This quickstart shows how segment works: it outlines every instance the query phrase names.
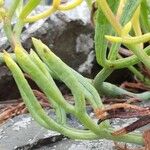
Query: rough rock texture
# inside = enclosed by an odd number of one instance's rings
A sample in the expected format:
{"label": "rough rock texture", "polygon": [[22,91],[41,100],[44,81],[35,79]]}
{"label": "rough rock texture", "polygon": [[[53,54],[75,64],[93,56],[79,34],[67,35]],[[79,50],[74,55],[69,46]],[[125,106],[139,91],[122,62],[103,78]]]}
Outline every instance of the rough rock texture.
{"label": "rough rock texture", "polygon": [[[56,55],[57,55],[66,63],[70,66],[77,70],[78,70],[79,66],[84,63],[87,59],[88,55],[93,48],[93,29],[90,22],[90,13],[84,2],[82,5],[70,11],[62,12],[58,12],[47,18],[48,19],[41,20],[29,26],[23,33],[22,37],[23,43],[29,43],[24,45],[28,50],[31,46],[31,41],[30,37],[33,36],[40,39],[54,51]],[[37,13],[42,11],[46,8],[40,7],[37,9]]]}
{"label": "rough rock texture", "polygon": [[[79,66],[85,63],[90,63],[90,65],[86,65],[86,67],[90,66],[90,70],[91,68],[92,61],[87,62],[88,56],[92,49],[93,51],[93,29],[90,20],[90,13],[85,2],[84,3],[76,8],[70,11],[62,12],[58,12],[45,19],[43,19],[31,24],[28,24],[24,27],[21,39],[23,44],[25,48],[29,50],[32,46],[31,37],[35,37],[40,39],[55,52],[55,54],[59,56],[62,60],[70,66],[77,70]],[[0,49],[9,49],[8,43],[3,31],[2,29],[0,32],[1,37],[0,42]],[[45,6],[41,6],[36,9],[37,10],[31,14],[34,15],[41,12],[42,12],[49,7]],[[80,68],[81,72],[85,71],[88,75],[90,71],[86,72],[86,70]],[[94,57],[91,57],[93,61]]]}
{"label": "rough rock texture", "polygon": [[[47,130],[40,126],[33,120],[29,114],[24,114],[26,115],[21,115],[9,120],[4,125],[0,126],[0,149],[5,150],[31,150],[35,149],[42,150],[81,150],[94,150],[92,149],[98,150],[99,148],[103,149],[112,150],[113,148],[113,142],[105,140],[81,141],[83,140],[72,140],[68,139],[56,132],[51,131]],[[72,116],[68,116],[69,125],[79,128],[81,127]],[[50,116],[54,117],[52,111],[50,110],[49,112]]]}
{"label": "rough rock texture", "polygon": [[[87,141],[81,140],[71,140],[66,138],[60,134],[56,132],[44,129],[44,128],[40,126],[33,120],[29,114],[23,114],[25,115],[21,115],[9,120],[4,124],[0,126],[0,149],[3,150],[35,150],[33,149],[40,150],[100,150],[113,150],[114,148],[114,144],[112,141],[104,140],[89,140],[91,141],[85,140]],[[112,124],[116,129],[120,128],[121,125],[127,125],[135,120],[132,119],[124,120],[117,119],[112,122]],[[70,125],[75,127],[77,128],[81,128],[81,126],[70,114],[68,117],[68,121]],[[54,118],[54,114],[52,110],[47,110],[48,114]],[[93,116],[93,113],[90,113],[92,109],[87,109],[90,114],[90,116]],[[136,145],[129,145],[133,147]],[[94,121],[98,121],[95,118]]]}
{"label": "rough rock texture", "polygon": [[64,139],[61,141],[57,142],[57,143],[50,146],[44,146],[40,148],[36,149],[39,150],[114,150],[114,145],[112,141],[104,140],[95,140],[87,141],[89,140],[84,141],[74,140]]}
{"label": "rough rock texture", "polygon": [[49,131],[41,127],[34,121],[32,119],[30,116],[31,115],[21,115],[17,117],[14,117],[16,118],[10,120],[5,124],[0,127],[0,149],[3,150],[14,150],[12,149],[19,150],[29,150],[33,148],[51,143],[53,143],[57,141],[62,140],[63,136],[58,133],[51,131]]}
{"label": "rough rock texture", "polygon": [[[33,48],[31,40],[31,37],[35,37],[42,40],[43,42],[53,50],[55,54],[59,56],[63,61],[76,70],[89,77],[91,77],[91,72],[93,65],[94,56],[93,49],[93,31],[94,31],[90,21],[90,13],[85,2],[84,3],[76,8],[70,11],[62,12],[57,12],[49,17],[45,19],[40,20],[37,22],[29,24],[26,24],[24,28],[23,27],[23,32],[21,36],[22,42],[26,50]],[[14,99],[18,95],[19,97],[15,84],[14,86],[14,81],[10,75],[9,71],[3,70],[3,67],[0,67],[0,85],[0,89],[4,89],[4,85],[8,85],[10,87],[14,87],[15,91],[11,93],[17,93],[18,94],[12,95]],[[4,49],[5,49],[10,52],[12,51],[10,47],[6,37],[4,31],[1,28],[0,32],[0,52]],[[10,89],[6,86],[4,90],[0,90],[0,98],[9,99],[9,96],[7,96],[7,92]],[[40,6],[36,9],[37,10],[31,14],[34,15],[41,12],[42,12],[49,7],[45,6]],[[2,28],[2,24],[0,24],[0,29],[1,27]],[[9,79],[7,80],[3,79],[5,78]],[[3,77],[2,79],[1,77],[2,75]]]}
{"label": "rough rock texture", "polygon": [[[73,68],[87,77],[93,78],[97,74],[101,67],[96,63],[94,51],[94,43],[93,39],[94,33],[94,29],[91,23],[90,18],[90,13],[87,6],[84,1],[81,5],[72,10],[63,12],[57,12],[49,17],[45,19],[40,20],[37,22],[29,24],[26,24],[23,30],[21,37],[23,45],[27,51],[32,47],[31,37],[35,37],[42,40],[45,44],[51,48],[54,52],[57,55],[66,63]],[[3,89],[4,85],[8,85],[9,87],[13,86],[15,91],[11,93],[16,93],[18,94],[12,94],[13,98],[19,96],[15,85],[14,86],[14,81],[8,72],[9,71],[4,71],[0,68],[0,89]],[[122,70],[116,72],[111,76],[109,77],[108,81],[114,82],[118,84],[125,80],[131,79],[131,74],[125,70],[123,73]],[[12,51],[6,38],[3,30],[0,30],[0,51],[6,49],[10,52]],[[7,91],[9,91],[6,86],[5,90],[0,90],[0,101],[1,97],[5,99],[9,99],[9,95],[7,98]],[[31,14],[34,15],[43,11],[49,7],[45,6],[40,6]],[[4,79],[8,77],[9,83],[1,78],[2,75]],[[2,28],[2,24],[0,24],[0,28]],[[2,96],[6,94],[6,97]]]}

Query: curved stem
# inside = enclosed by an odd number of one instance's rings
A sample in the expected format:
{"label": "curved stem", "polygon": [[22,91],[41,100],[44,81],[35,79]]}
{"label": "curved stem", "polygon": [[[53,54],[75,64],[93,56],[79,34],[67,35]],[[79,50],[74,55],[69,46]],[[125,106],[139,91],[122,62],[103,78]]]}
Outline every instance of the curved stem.
{"label": "curved stem", "polygon": [[127,44],[135,44],[144,43],[150,41],[150,33],[147,33],[139,36],[133,37],[119,37],[106,35],[105,38],[110,41],[113,42]]}
{"label": "curved stem", "polygon": [[111,96],[112,97],[116,97],[126,95],[133,97],[136,97],[142,100],[149,100],[150,98],[150,93],[149,91],[141,93],[134,93],[127,91],[126,90],[119,87],[117,87],[117,86],[107,82],[103,82],[100,86],[98,90],[100,91],[97,91],[103,95]]}
{"label": "curved stem", "polygon": [[72,2],[64,5],[60,5],[58,8],[58,10],[64,11],[73,9],[74,8],[81,4],[83,1],[84,0],[75,0]]}
{"label": "curved stem", "polygon": [[60,5],[60,1],[56,0],[54,0],[52,6],[49,6],[51,7],[47,10],[37,15],[28,17],[24,19],[25,24],[26,23],[29,23],[34,22],[47,17],[50,16],[50,15],[58,10],[63,11],[69,10],[74,8],[81,4],[83,1],[84,0],[75,0],[75,1],[64,5]]}
{"label": "curved stem", "polygon": [[105,80],[113,71],[113,69],[105,68],[103,68],[96,76],[93,81],[94,87],[96,87],[96,89],[104,82],[102,81],[106,81]]}
{"label": "curved stem", "polygon": [[42,1],[40,0],[29,0],[23,9],[19,17],[21,20],[25,19],[32,11],[33,9],[37,7],[37,5]]}
{"label": "curved stem", "polygon": [[113,27],[117,32],[117,33],[121,33],[122,28],[120,24],[119,24],[117,19],[112,12],[108,5],[106,0],[97,0],[98,6],[100,6],[100,7],[105,15],[106,17],[109,21]]}
{"label": "curved stem", "polygon": [[53,6],[49,6],[51,7],[47,10],[37,15],[28,17],[24,19],[25,24],[26,23],[29,23],[34,22],[47,17],[51,15],[52,13],[56,12],[56,10]]}
{"label": "curved stem", "polygon": [[[125,58],[121,58],[116,60],[110,61],[112,60],[107,60],[106,65],[108,67],[116,69],[119,69],[134,65],[140,62],[139,58],[137,57],[139,56],[133,55]],[[144,50],[140,49],[139,50],[143,51],[148,55],[150,55],[150,46],[147,46]]]}

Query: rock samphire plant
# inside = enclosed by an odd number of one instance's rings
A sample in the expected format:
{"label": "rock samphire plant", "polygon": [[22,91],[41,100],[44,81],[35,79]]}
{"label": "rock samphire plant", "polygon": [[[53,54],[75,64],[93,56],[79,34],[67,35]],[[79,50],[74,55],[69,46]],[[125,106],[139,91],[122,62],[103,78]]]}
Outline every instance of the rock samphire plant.
{"label": "rock samphire plant", "polygon": [[[108,121],[104,121],[99,124],[92,120],[92,119],[87,112],[86,107],[86,100],[91,105],[94,111],[98,114],[105,108],[101,100],[100,95],[115,96],[127,95],[139,98],[143,100],[150,100],[150,92],[147,92],[136,94],[129,92],[105,81],[106,79],[114,70],[122,68],[127,68],[143,83],[150,85],[150,79],[146,78],[135,66],[136,64],[143,63],[150,70],[150,48],[149,44],[150,40],[150,8],[148,0],[97,0],[94,2],[91,0],[86,1],[91,12],[92,21],[95,28],[95,50],[97,62],[102,66],[102,70],[98,73],[94,79],[87,79],[77,72],[68,66],[59,58],[43,43],[39,39],[31,38],[36,52],[31,49],[29,54],[22,46],[20,38],[22,30],[25,24],[35,22],[40,19],[44,19],[57,11],[67,11],[72,9],[81,4],[84,0],[75,0],[61,5],[61,0],[53,0],[52,5],[48,9],[41,13],[33,16],[31,12],[40,4],[41,0],[29,0],[24,4],[22,0],[12,0],[10,6],[7,8],[4,7],[4,1],[0,0],[0,19],[3,24],[3,28],[8,39],[11,47],[14,53],[9,53],[4,50],[0,55],[0,64],[5,63],[10,70],[15,80],[23,100],[34,119],[42,126],[50,130],[56,131],[72,139],[81,139],[88,140],[105,138],[110,140],[126,142],[130,143],[143,144],[143,139],[141,134],[130,133],[121,135],[114,135],[114,130],[111,126]],[[49,102],[55,111],[56,119],[49,116],[40,105],[27,81],[24,76],[24,73],[28,74],[43,92],[47,97]],[[56,85],[54,79],[62,81],[72,92],[74,99],[74,105],[65,100],[65,99]],[[77,129],[68,125],[66,117],[67,112],[71,114],[87,129]],[[123,44],[130,53],[132,55],[124,58],[120,55],[119,50]],[[16,23],[12,27],[12,20],[15,18]],[[141,110],[137,105],[137,109]]]}

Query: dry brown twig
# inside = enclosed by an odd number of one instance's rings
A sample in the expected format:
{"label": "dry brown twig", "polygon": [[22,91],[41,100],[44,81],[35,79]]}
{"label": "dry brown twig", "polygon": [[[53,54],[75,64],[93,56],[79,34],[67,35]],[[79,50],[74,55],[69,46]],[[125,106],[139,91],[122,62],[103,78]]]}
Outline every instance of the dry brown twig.
{"label": "dry brown twig", "polygon": [[[95,110],[95,113],[98,119],[99,119],[98,124],[107,119],[117,118],[126,119],[131,118],[135,118],[139,117],[141,118],[131,124],[112,133],[115,136],[121,135],[134,131],[134,130],[146,125],[150,123],[150,107],[140,107],[138,106],[125,103],[120,103],[118,104],[113,104],[109,106],[104,109],[99,109]],[[123,108],[123,110],[120,110],[120,108]]]}
{"label": "dry brown twig", "polygon": [[[148,130],[144,132],[143,135],[145,147],[145,150],[150,150],[150,130]],[[149,117],[149,119],[150,119],[150,118]]]}
{"label": "dry brown twig", "polygon": [[[8,103],[6,107],[7,108],[2,109],[0,115],[0,124],[4,122],[10,118],[14,118],[13,117],[18,115],[21,114],[27,113],[28,111],[24,103],[24,102],[21,101],[14,104],[15,103],[11,103],[11,100],[9,105],[8,107]],[[33,90],[33,91],[35,95],[39,101],[42,107],[50,107],[50,105],[47,100],[47,97],[41,92],[37,90]]]}
{"label": "dry brown twig", "polygon": [[104,119],[102,118],[106,115],[107,116],[109,111],[111,110],[115,110],[121,108],[128,110],[127,109],[133,110],[140,111],[146,110],[147,108],[140,107],[138,106],[125,103],[116,103],[118,104],[113,104],[106,107],[104,108],[106,109],[99,109],[95,110],[95,115],[96,113],[97,118],[102,119]]}
{"label": "dry brown twig", "polygon": [[140,90],[146,91],[150,90],[150,86],[148,86],[140,82],[135,83],[129,82],[123,82],[120,87],[126,89]]}

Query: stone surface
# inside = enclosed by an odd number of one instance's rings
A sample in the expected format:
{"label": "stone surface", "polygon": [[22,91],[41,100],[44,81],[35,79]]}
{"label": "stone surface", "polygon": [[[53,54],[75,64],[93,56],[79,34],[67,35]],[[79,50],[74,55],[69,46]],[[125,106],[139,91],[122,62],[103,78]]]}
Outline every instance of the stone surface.
{"label": "stone surface", "polygon": [[[72,10],[63,12],[57,12],[46,19],[42,19],[34,23],[28,24],[25,25],[21,36],[22,43],[25,49],[29,51],[31,47],[34,49],[31,41],[31,37],[35,37],[42,40],[45,44],[51,48],[57,56],[58,56],[67,64],[85,76],[93,79],[100,69],[100,66],[96,63],[94,51],[94,41],[93,43],[94,29],[91,24],[90,17],[90,13],[87,6],[84,1],[81,5]],[[0,99],[18,98],[19,94],[13,79],[8,71],[3,71],[0,65],[0,89]],[[126,71],[121,70],[117,71],[111,75],[108,79],[108,81],[117,83],[118,84],[122,83],[122,81],[127,80],[131,77],[131,74]],[[1,29],[0,32],[0,53],[4,49],[10,52],[12,51],[6,38],[3,30]],[[42,12],[48,8],[48,6],[40,6],[30,15],[34,15]],[[11,91],[9,87],[13,87],[13,92],[12,90],[10,97],[7,91]],[[0,24],[0,28],[2,29],[2,24]],[[8,80],[2,80],[6,77]],[[3,75],[3,79],[1,77]],[[14,23],[15,25],[15,20]]]}
{"label": "stone surface", "polygon": [[10,120],[6,123],[0,127],[0,149],[3,150],[29,150],[39,146],[45,145],[51,143],[53,143],[57,141],[62,140],[63,136],[58,133],[51,131],[49,131],[41,127],[32,119],[30,115],[26,114],[28,115],[22,115],[18,116],[13,119]]}
{"label": "stone surface", "polygon": [[113,142],[105,140],[95,140],[87,141],[89,140],[84,141],[72,140],[67,139],[63,139],[62,141],[57,142],[57,143],[50,146],[44,146],[41,148],[36,149],[39,150],[114,150],[114,147],[113,149],[114,145]]}
{"label": "stone surface", "polygon": [[[22,39],[25,47],[27,49],[31,48],[31,41],[30,37],[33,36],[40,39],[53,50],[55,54],[59,56],[63,61],[73,68],[77,70],[78,70],[79,66],[85,62],[86,61],[91,50],[93,50],[93,29],[90,22],[90,13],[85,2],[84,3],[76,8],[70,11],[62,12],[58,12],[45,19],[39,21],[27,27],[27,30],[24,31],[22,35]],[[47,8],[39,7],[35,13],[39,13]]]}
{"label": "stone surface", "polygon": [[[106,139],[100,140],[85,140],[87,141],[81,140],[71,140],[66,138],[60,134],[56,132],[45,129],[37,124],[31,117],[30,114],[26,114],[18,116],[14,118],[9,120],[4,124],[0,126],[0,149],[3,150],[55,150],[105,150],[113,150],[114,148],[114,144],[112,141],[104,140]],[[117,129],[121,127],[119,126],[124,126],[134,121],[133,119],[124,120],[116,119],[112,122],[112,125]],[[71,126],[77,128],[83,128],[74,118],[72,115],[68,115],[68,121]],[[55,117],[53,111],[54,110],[47,110],[48,114],[54,118]],[[88,109],[88,113],[89,111],[91,117],[94,118],[93,113],[91,113],[91,109],[89,107]],[[135,147],[134,145],[130,145],[131,147]],[[94,121],[98,121],[95,118]]]}
{"label": "stone surface", "polygon": [[[35,37],[42,40],[43,42],[53,50],[55,54],[59,56],[63,61],[76,70],[89,77],[91,77],[91,75],[93,64],[94,57],[93,48],[93,28],[90,22],[90,13],[85,2],[83,2],[80,6],[70,11],[61,12],[57,12],[46,19],[42,19],[34,23],[26,24],[23,30],[21,37],[22,43],[26,50],[33,48],[31,40],[31,37]],[[13,79],[8,71],[3,71],[3,66],[0,66],[0,90],[0,97],[0,101],[3,97],[3,99],[16,98],[19,96],[18,91],[14,83]],[[0,24],[0,52],[4,49],[10,52],[12,52],[4,32],[2,28],[2,24]],[[40,13],[49,8],[46,6],[40,6],[30,15],[34,15]],[[14,90],[12,91],[10,97],[7,91],[11,91],[9,87],[13,87]],[[14,23],[15,25],[15,20]]]}
{"label": "stone surface", "polygon": [[[35,37],[40,39],[55,52],[55,54],[59,56],[62,60],[70,66],[77,70],[88,74],[89,75],[91,68],[92,62],[94,59],[94,57],[91,57],[90,61],[87,61],[88,57],[88,56],[93,49],[93,31],[94,31],[90,21],[90,13],[88,8],[85,2],[84,1],[81,5],[70,11],[60,12],[58,12],[45,19],[42,19],[34,23],[30,24],[26,24],[23,30],[21,37],[22,42],[25,49],[29,50],[32,46],[31,37]],[[11,51],[10,47],[9,47],[7,39],[2,29],[0,32],[1,37],[0,40],[0,50],[6,49],[10,51]],[[47,6],[40,6],[30,15],[34,15],[43,12],[44,10],[50,8]],[[87,64],[85,69],[83,65],[85,63],[83,62],[90,63],[90,65]],[[82,64],[82,69],[79,69],[80,64],[81,66]],[[89,67],[87,70],[88,65],[89,66]]]}
{"label": "stone surface", "polygon": [[[42,150],[51,150],[49,149],[56,150],[98,150],[99,148],[103,149],[112,150],[113,148],[113,142],[105,140],[82,141],[80,140],[71,140],[66,138],[59,134],[59,133],[44,129],[44,128],[39,126],[31,117],[29,114],[23,114],[25,115],[21,115],[9,120],[9,121],[1,126],[0,127],[0,149],[3,150],[29,150],[33,149]],[[80,127],[79,125],[72,116],[69,116],[69,123],[71,126]],[[51,110],[49,115],[53,116],[53,114]]]}

